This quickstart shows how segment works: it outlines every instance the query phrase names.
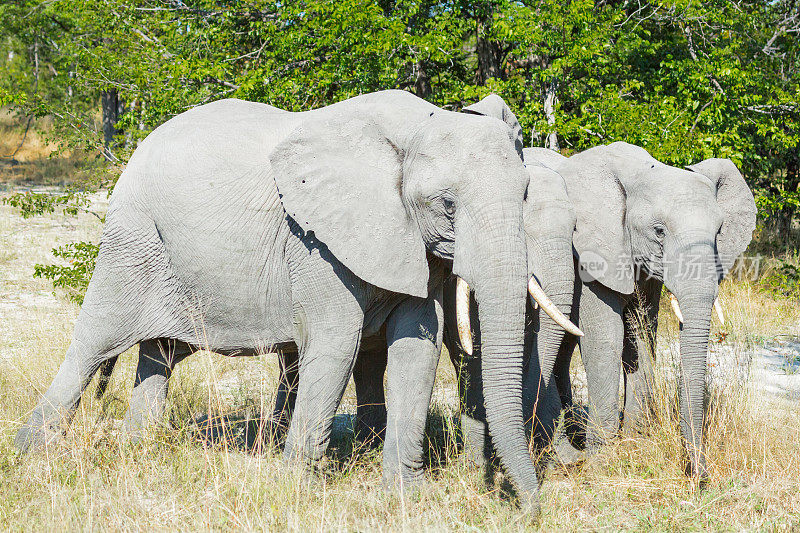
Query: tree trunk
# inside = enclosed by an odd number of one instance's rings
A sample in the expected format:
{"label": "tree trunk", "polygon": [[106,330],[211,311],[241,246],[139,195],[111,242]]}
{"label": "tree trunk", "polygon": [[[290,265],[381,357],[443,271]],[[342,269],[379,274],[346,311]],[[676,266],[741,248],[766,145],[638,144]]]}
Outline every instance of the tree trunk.
{"label": "tree trunk", "polygon": [[478,61],[477,78],[477,83],[483,85],[491,78],[502,78],[501,62],[503,53],[501,43],[487,39],[486,36],[487,30],[491,25],[493,14],[493,6],[487,5],[482,13],[477,13],[476,42],[476,53]]}
{"label": "tree trunk", "polygon": [[114,143],[114,137],[122,132],[115,127],[124,111],[124,103],[119,97],[117,89],[112,88],[103,92],[101,96],[102,116],[102,125],[107,157],[115,158],[110,150]]}
{"label": "tree trunk", "polygon": [[545,95],[544,103],[543,107],[547,122],[552,128],[551,132],[546,136],[545,147],[554,151],[559,152],[560,148],[556,132],[554,128],[556,120],[555,115],[555,108],[557,100],[558,78],[553,77],[549,83]]}
{"label": "tree trunk", "polygon": [[432,89],[429,76],[428,75],[423,61],[418,61],[412,66],[415,80],[415,85],[414,83],[416,97],[417,96],[421,98],[426,98],[432,94]]}
{"label": "tree trunk", "polygon": [[[792,236],[792,223],[796,213],[796,209],[793,205],[786,203],[782,208],[778,219],[779,235],[784,237],[786,246],[791,246]],[[800,158],[789,156],[786,165],[786,174],[784,192],[800,192]]]}

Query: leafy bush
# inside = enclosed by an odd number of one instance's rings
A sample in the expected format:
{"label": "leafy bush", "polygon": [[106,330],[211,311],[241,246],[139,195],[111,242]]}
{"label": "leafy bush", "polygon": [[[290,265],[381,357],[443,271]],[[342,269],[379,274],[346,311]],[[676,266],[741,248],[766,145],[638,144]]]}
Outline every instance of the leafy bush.
{"label": "leafy bush", "polygon": [[79,305],[83,303],[84,296],[94,269],[99,249],[98,245],[85,242],[75,242],[53,249],[54,256],[68,261],[70,266],[36,264],[34,268],[34,277],[50,279],[54,287],[65,289],[68,298]]}
{"label": "leafy bush", "polygon": [[761,286],[774,295],[790,298],[796,298],[800,299],[800,252],[796,252],[783,258],[777,258],[773,267],[769,269],[760,281]]}

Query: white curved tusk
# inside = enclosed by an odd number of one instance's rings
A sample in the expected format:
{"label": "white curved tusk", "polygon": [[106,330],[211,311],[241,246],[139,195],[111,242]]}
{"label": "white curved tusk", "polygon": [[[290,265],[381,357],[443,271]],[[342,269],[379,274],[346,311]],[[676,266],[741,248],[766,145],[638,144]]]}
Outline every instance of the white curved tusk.
{"label": "white curved tusk", "polygon": [[679,322],[683,324],[683,318],[678,302],[677,298],[670,292],[669,297],[672,310]]}
{"label": "white curved tusk", "polygon": [[560,326],[569,333],[576,336],[582,337],[585,334],[565,316],[556,306],[545,293],[534,277],[531,277],[528,284],[528,290],[533,301],[539,304],[544,311]]}
{"label": "white curved tusk", "polygon": [[463,349],[469,355],[473,355],[473,343],[470,320],[470,289],[468,284],[461,278],[457,276],[456,291],[456,317],[458,334]]}
{"label": "white curved tusk", "polygon": [[724,326],[725,322],[723,311],[719,298],[716,298],[714,302],[714,308],[718,317],[720,324],[720,325]]}

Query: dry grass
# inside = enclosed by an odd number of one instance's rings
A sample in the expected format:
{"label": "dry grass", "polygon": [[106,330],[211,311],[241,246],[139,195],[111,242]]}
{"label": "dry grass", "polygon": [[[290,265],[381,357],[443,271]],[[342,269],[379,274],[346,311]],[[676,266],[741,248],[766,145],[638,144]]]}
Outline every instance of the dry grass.
{"label": "dry grass", "polygon": [[[23,222],[8,206],[0,206],[0,471],[0,529],[31,529],[196,530],[200,529],[335,530],[517,530],[528,523],[500,492],[498,480],[487,484],[482,473],[460,460],[455,442],[455,375],[446,358],[440,366],[429,426],[429,481],[419,494],[407,500],[380,490],[380,453],[353,449],[346,416],[338,415],[334,444],[329,454],[331,474],[317,486],[308,487],[281,465],[280,451],[271,446],[249,451],[234,443],[205,446],[194,430],[193,418],[210,410],[238,419],[255,417],[271,408],[278,370],[274,357],[228,359],[203,352],[180,364],[172,380],[169,402],[170,427],[156,429],[134,446],[123,441],[118,427],[132,387],[135,352],[124,354],[106,397],[98,402],[88,393],[67,437],[43,454],[20,457],[12,446],[14,432],[54,375],[69,343],[78,308],[53,294],[46,280],[31,279],[32,263],[50,261],[49,249],[66,241],[98,237],[99,223],[86,214],[76,220],[53,216]],[[666,530],[704,529],[759,530],[800,528],[800,405],[766,397],[744,377],[713,389],[708,427],[708,458],[711,480],[707,488],[699,492],[683,474],[682,450],[675,415],[674,360],[670,354],[677,337],[677,325],[671,315],[663,314],[657,403],[652,422],[641,434],[620,439],[581,468],[549,471],[542,486],[543,530],[605,529]],[[723,344],[745,356],[759,340],[798,328],[798,304],[771,300],[749,283],[725,283],[722,290],[728,318],[728,334]],[[341,413],[353,413],[353,391],[349,388]]]}

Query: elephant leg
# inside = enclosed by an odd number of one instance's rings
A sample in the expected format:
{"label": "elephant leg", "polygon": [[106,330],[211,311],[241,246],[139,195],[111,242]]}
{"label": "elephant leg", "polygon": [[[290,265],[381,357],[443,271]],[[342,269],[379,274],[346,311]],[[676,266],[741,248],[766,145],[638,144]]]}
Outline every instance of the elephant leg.
{"label": "elephant leg", "polygon": [[272,415],[272,420],[275,425],[276,437],[283,436],[288,429],[289,425],[296,402],[299,378],[299,357],[297,351],[293,350],[284,350],[278,355],[279,367],[279,382],[275,400],[275,404]]}
{"label": "elephant leg", "polygon": [[136,371],[135,381],[128,408],[123,421],[123,428],[134,440],[138,439],[148,428],[153,427],[161,422],[165,410],[168,387],[168,381],[174,368],[177,363],[193,352],[187,344],[167,339],[154,339],[141,342],[139,348],[139,358]]}
{"label": "elephant leg", "polygon": [[490,457],[492,449],[489,437],[484,403],[480,351],[476,350],[471,356],[459,351],[455,347],[453,352],[449,350],[457,373],[460,403],[460,425],[463,442],[463,452],[466,459],[478,466],[484,466]]}
{"label": "elephant leg", "polygon": [[23,452],[33,449],[38,449],[48,444],[58,437],[64,435],[79,405],[82,394],[101,365],[105,362],[113,359],[129,348],[134,343],[116,338],[111,334],[105,335],[109,327],[87,311],[86,304],[76,324],[73,340],[53,381],[31,414],[28,420],[19,430],[15,438],[15,445]]}
{"label": "elephant leg", "polygon": [[655,356],[657,325],[660,293],[662,284],[656,280],[648,280],[640,289],[640,295],[635,306],[631,305],[626,309],[625,330],[625,342],[623,352],[623,373],[625,384],[623,431],[627,433],[636,431],[640,426],[643,416],[652,405],[653,369]]}
{"label": "elephant leg", "polygon": [[353,372],[357,401],[357,408],[355,424],[355,437],[370,445],[376,445],[383,439],[387,420],[386,402],[384,390],[384,377],[387,366],[387,349],[384,343],[379,347],[367,350],[363,349],[358,354]]}
{"label": "elephant leg", "polygon": [[[554,367],[553,377],[564,418],[563,428],[553,438],[553,451],[558,463],[565,465],[575,464],[583,459],[583,455],[578,448],[584,445],[585,436],[580,414],[576,412],[576,408],[573,403],[570,369],[573,354],[578,341],[577,337],[568,334],[562,341]],[[577,321],[578,311],[573,311],[572,318]]]}
{"label": "elephant leg", "polygon": [[587,378],[589,406],[586,433],[586,448],[595,449],[619,432],[619,388],[623,339],[623,328],[622,305],[619,295],[596,282],[590,282],[585,285],[581,295],[579,325],[585,335],[580,341],[580,350]]}
{"label": "elephant leg", "polygon": [[386,332],[388,348],[387,381],[387,416],[386,435],[383,451],[383,475],[384,487],[399,487],[403,492],[414,488],[423,478],[423,451],[424,433],[441,347],[442,323],[441,290],[435,298],[407,298],[392,313],[387,321]]}
{"label": "elephant leg", "polygon": [[333,419],[351,375],[360,341],[363,321],[363,312],[359,304],[346,289],[332,295],[324,301],[338,301],[338,306],[323,305],[315,298],[304,299],[311,304],[305,307],[302,301],[296,304],[295,327],[299,334],[296,342],[299,348],[299,376],[296,401],[285,443],[284,461],[291,465],[299,465],[308,473],[315,473],[330,441]]}

